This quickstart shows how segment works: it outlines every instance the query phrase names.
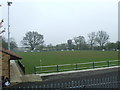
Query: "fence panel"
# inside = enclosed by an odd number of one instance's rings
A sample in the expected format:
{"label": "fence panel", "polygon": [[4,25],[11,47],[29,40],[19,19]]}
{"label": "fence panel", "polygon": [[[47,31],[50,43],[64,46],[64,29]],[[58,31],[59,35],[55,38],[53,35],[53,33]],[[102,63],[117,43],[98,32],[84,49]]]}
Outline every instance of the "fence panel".
{"label": "fence panel", "polygon": [[[67,82],[55,83],[44,84],[36,86],[33,86],[33,88],[51,88],[55,89],[53,88],[63,89],[78,88],[118,88],[119,86],[118,85],[120,82],[118,79],[118,76],[112,76],[108,77],[99,78],[87,79],[83,80],[71,81]],[[27,88],[29,87],[24,87]]]}
{"label": "fence panel", "polygon": [[60,89],[65,90],[63,89],[67,90],[76,88],[120,88],[120,80],[117,78],[120,77],[116,75],[116,76],[103,77],[99,78],[94,78],[86,79],[82,80],[84,79],[72,81],[62,82],[60,82],[44,84],[36,84],[32,85],[28,84],[29,85],[22,86],[11,88],[5,88],[2,90],[25,90],[29,89],[27,90],[31,89],[29,90],[33,89],[32,90],[38,89],[47,90],[45,89],[50,89],[55,90],[53,89],[58,90],[62,90]]}

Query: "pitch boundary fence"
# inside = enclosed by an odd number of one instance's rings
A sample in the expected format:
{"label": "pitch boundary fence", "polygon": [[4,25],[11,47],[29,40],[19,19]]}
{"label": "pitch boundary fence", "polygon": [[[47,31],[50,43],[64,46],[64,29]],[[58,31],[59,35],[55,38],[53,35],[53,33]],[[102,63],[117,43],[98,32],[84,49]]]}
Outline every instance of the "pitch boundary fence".
{"label": "pitch boundary fence", "polygon": [[43,66],[34,66],[34,72],[35,74],[46,73],[60,72],[69,71],[81,70],[90,69],[101,68],[105,67],[118,66],[120,65],[120,60],[108,60],[110,61],[106,61],[92,62],[83,63],[71,64],[67,64],[57,65]]}

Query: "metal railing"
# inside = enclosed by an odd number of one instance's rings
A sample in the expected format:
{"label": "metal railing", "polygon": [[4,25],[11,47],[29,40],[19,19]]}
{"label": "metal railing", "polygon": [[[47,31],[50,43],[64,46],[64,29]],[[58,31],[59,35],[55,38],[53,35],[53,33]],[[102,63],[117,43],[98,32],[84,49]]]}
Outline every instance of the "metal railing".
{"label": "metal railing", "polygon": [[120,60],[109,60],[111,61],[106,61],[92,62],[84,63],[70,64],[57,65],[43,66],[35,66],[34,68],[34,72],[35,74],[44,73],[60,72],[67,71],[79,70],[90,69],[99,68],[108,67],[115,66],[119,66],[120,62]]}
{"label": "metal railing", "polygon": [[18,59],[18,62],[17,62],[23,72],[24,75],[25,73],[25,67]]}
{"label": "metal railing", "polygon": [[40,84],[34,83],[36,84],[28,84],[23,86],[13,87],[12,87],[13,89],[11,90],[16,90],[20,89],[21,90],[26,90],[26,89],[30,90],[28,89],[32,90],[30,89],[34,90],[39,88],[40,89],[46,90],[47,89],[52,88],[52,90],[68,90],[72,88],[120,88],[120,80],[117,78],[120,76],[115,75],[117,76],[112,76],[106,77],[96,78],[84,79],[73,81],[64,82],[52,83]]}

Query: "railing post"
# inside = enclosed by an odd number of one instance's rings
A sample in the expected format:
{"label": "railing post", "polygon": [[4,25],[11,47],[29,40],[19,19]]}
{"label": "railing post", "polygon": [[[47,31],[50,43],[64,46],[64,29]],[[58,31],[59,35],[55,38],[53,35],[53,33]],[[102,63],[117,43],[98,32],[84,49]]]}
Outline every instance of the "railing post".
{"label": "railing post", "polygon": [[109,61],[108,60],[107,62],[108,68],[110,65]]}
{"label": "railing post", "polygon": [[56,71],[59,72],[59,67],[60,66],[56,65]]}
{"label": "railing post", "polygon": [[95,66],[94,61],[92,64],[92,67],[94,70]]}
{"label": "railing post", "polygon": [[23,70],[25,76],[25,66],[23,64]]}
{"label": "railing post", "polygon": [[76,70],[78,70],[78,65],[76,63]]}
{"label": "railing post", "polygon": [[34,65],[34,74],[36,74],[36,67]]}
{"label": "railing post", "polygon": [[120,60],[118,60],[118,66],[120,66]]}
{"label": "railing post", "polygon": [[72,65],[71,63],[70,71],[72,71]]}

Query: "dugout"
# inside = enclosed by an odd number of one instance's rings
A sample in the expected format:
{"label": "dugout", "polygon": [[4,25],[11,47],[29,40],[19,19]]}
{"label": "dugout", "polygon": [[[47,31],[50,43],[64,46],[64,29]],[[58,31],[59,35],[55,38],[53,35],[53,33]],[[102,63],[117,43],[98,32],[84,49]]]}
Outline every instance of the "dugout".
{"label": "dugout", "polygon": [[10,60],[18,60],[23,59],[15,53],[11,51],[1,48],[0,49],[0,76],[2,79],[8,77],[10,80]]}

